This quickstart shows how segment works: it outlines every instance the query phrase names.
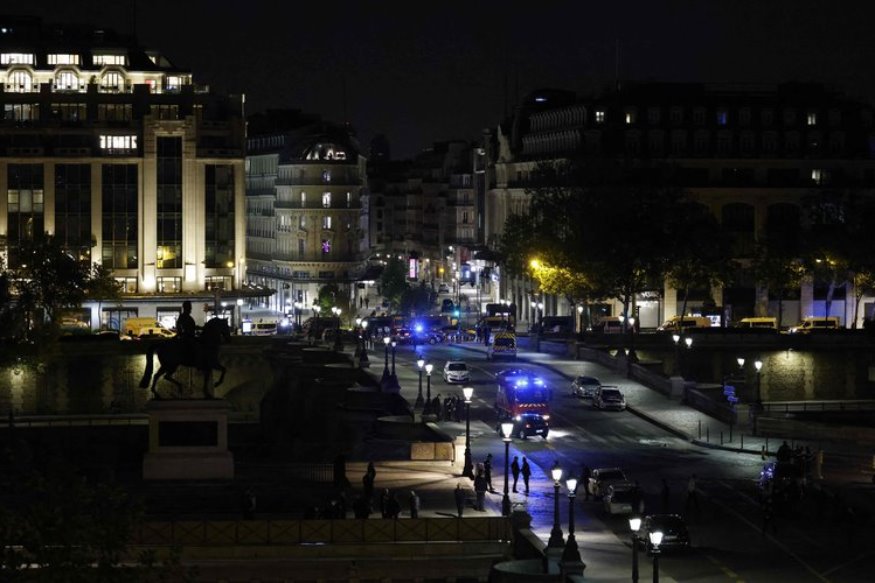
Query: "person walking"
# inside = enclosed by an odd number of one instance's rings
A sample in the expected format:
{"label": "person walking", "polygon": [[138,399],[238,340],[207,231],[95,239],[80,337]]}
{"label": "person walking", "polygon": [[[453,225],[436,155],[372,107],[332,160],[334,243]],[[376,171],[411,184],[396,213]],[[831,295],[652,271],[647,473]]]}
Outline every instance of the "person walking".
{"label": "person walking", "polygon": [[590,485],[589,483],[591,475],[591,469],[586,465],[584,465],[582,471],[581,478],[584,488],[585,495],[584,500],[586,501],[590,500],[591,496]]}
{"label": "person walking", "polygon": [[528,462],[526,457],[523,457],[521,470],[521,474],[523,478],[525,493],[527,496],[529,493],[529,482],[531,474],[531,469]]}
{"label": "person walking", "polygon": [[483,464],[485,478],[488,490],[491,492],[494,492],[492,481],[492,455],[490,452],[486,457],[485,461]]}
{"label": "person walking", "polygon": [[388,489],[384,489],[380,497],[380,510],[382,518],[389,518],[389,508],[390,492]]}
{"label": "person walking", "polygon": [[482,512],[485,511],[484,505],[487,488],[487,482],[481,465],[474,480],[474,486],[476,497],[476,502],[475,509]]}
{"label": "person walking", "polygon": [[513,478],[512,490],[515,494],[517,491],[517,484],[521,469],[519,463],[518,456],[514,456],[511,465],[511,471]]}
{"label": "person walking", "polygon": [[364,299],[365,307],[366,310],[369,309],[369,298],[367,295]]}
{"label": "person walking", "polygon": [[373,462],[369,462],[367,469],[362,479],[363,487],[363,496],[367,501],[370,509],[372,504],[376,471]]}
{"label": "person walking", "polygon": [[415,491],[411,491],[408,501],[409,505],[410,517],[415,519],[419,517],[420,503],[420,499]]}
{"label": "person walking", "polygon": [[466,496],[465,491],[463,490],[461,482],[457,483],[457,487],[454,491],[454,497],[457,510],[458,517],[462,519],[465,504],[465,500]]}

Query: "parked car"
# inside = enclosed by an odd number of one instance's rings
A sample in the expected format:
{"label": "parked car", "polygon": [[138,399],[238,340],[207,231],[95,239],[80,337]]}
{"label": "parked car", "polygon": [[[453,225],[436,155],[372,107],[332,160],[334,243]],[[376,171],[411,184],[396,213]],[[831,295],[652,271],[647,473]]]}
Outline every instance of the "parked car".
{"label": "parked car", "polygon": [[459,361],[448,361],[445,365],[443,371],[443,377],[444,381],[451,384],[454,383],[466,383],[470,381],[470,376],[468,368],[465,362]]}
{"label": "parked car", "polygon": [[446,294],[450,293],[450,289],[447,283],[440,283],[438,289],[438,293],[441,294]]}
{"label": "parked car", "polygon": [[649,536],[651,532],[663,532],[663,538],[658,550],[663,551],[686,549],[692,546],[688,530],[683,518],[675,514],[657,514],[646,516],[642,521],[641,528],[634,534],[638,542],[648,553],[652,550]]}
{"label": "parked car", "polygon": [[144,339],[164,339],[173,338],[177,335],[174,332],[158,326],[152,327],[141,327],[135,337],[135,338]]}
{"label": "parked car", "polygon": [[592,470],[589,480],[590,491],[593,496],[598,498],[605,495],[610,485],[621,482],[628,482],[625,474],[620,468],[614,467],[612,468],[597,468]]}
{"label": "parked car", "polygon": [[593,398],[593,407],[600,409],[609,409],[622,411],[626,409],[626,403],[625,398],[619,388],[615,386],[600,386],[595,392]]}
{"label": "parked car", "polygon": [[841,329],[839,317],[835,316],[827,317],[807,317],[798,325],[790,328],[789,332],[792,334],[806,334],[815,331],[829,331]]}
{"label": "parked car", "polygon": [[608,486],[603,501],[605,512],[609,514],[630,514],[638,512],[637,506],[641,499],[640,491],[637,491],[633,483],[625,482],[617,482]]}
{"label": "parked car", "polygon": [[[549,436],[549,423],[547,418],[537,413],[525,413],[507,420],[515,425],[511,434],[519,439],[524,440],[531,436],[539,435],[545,439]],[[501,421],[497,426],[497,430],[501,435]]]}
{"label": "parked car", "polygon": [[572,381],[571,388],[571,392],[572,396],[588,399],[592,399],[597,389],[601,386],[601,382],[597,378],[588,376],[578,376]]}

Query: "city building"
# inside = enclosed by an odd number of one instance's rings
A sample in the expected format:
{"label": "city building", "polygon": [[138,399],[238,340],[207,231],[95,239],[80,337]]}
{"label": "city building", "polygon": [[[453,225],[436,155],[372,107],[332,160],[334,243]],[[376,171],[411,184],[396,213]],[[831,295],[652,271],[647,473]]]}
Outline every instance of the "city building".
{"label": "city building", "polygon": [[[207,87],[195,85],[191,72],[180,68],[158,52],[139,48],[136,39],[107,30],[46,24],[37,19],[0,17],[0,193],[0,249],[11,267],[17,265],[16,250],[23,241],[43,231],[54,236],[81,259],[107,266],[124,288],[119,302],[87,303],[78,317],[93,328],[120,329],[128,317],[156,316],[164,325],[172,326],[185,298],[214,307],[221,302],[233,305],[244,292],[240,289],[245,259],[243,187],[243,97],[215,95]],[[202,320],[207,310],[195,309],[195,318]]]}
{"label": "city building", "polygon": [[[875,154],[873,150],[873,108],[818,84],[751,85],[719,85],[664,83],[627,84],[594,96],[582,97],[568,91],[544,90],[531,93],[497,129],[494,154],[490,158],[490,186],[487,193],[486,242],[494,245],[509,214],[526,212],[531,175],[540,162],[573,158],[585,160],[603,158],[624,160],[638,167],[673,166],[687,195],[706,206],[733,235],[735,256],[743,261],[750,258],[757,242],[776,229],[788,234],[800,231],[805,198],[832,190],[862,196],[875,195]],[[777,315],[776,296],[744,270],[730,288],[709,290],[691,299],[690,308],[693,312],[711,300],[723,309],[724,323],[748,316]],[[501,295],[519,305],[522,322],[536,318],[535,302],[544,302],[546,314],[569,315],[572,307],[562,297],[539,297],[529,281],[503,279]],[[637,296],[635,306],[641,327],[653,327],[678,313],[682,302],[676,290],[667,285]],[[784,322],[791,324],[805,316],[825,316],[827,288],[819,282],[809,280],[783,305]],[[854,323],[854,293],[849,284],[831,299],[830,315],[839,316],[843,326]],[[875,308],[875,298],[865,296],[857,324]],[[619,315],[623,307],[615,300],[607,312]]]}
{"label": "city building", "polygon": [[303,309],[308,316],[323,284],[338,284],[342,297],[337,297],[337,304],[348,313],[354,299],[355,279],[360,274],[367,249],[368,211],[366,189],[366,159],[350,129],[294,110],[281,110],[255,115],[249,120],[246,165],[247,266],[245,279],[251,285],[275,291],[250,307],[275,313],[300,314]]}

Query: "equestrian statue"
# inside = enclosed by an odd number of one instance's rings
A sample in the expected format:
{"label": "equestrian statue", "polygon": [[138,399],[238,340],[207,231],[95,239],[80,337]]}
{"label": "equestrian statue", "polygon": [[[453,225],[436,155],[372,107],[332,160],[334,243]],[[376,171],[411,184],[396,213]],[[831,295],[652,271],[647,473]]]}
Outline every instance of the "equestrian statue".
{"label": "equestrian statue", "polygon": [[[180,392],[183,385],[172,376],[180,366],[195,368],[202,372],[204,379],[203,390],[204,398],[215,398],[212,389],[219,386],[224,380],[226,368],[219,363],[218,358],[219,347],[222,341],[230,340],[230,330],[226,319],[213,317],[202,327],[200,335],[191,314],[191,301],[185,301],[176,324],[177,338],[156,342],[149,347],[147,354],[147,365],[140,383],[140,388],[149,388],[151,379],[151,391],[154,399],[161,399],[156,390],[157,381],[162,377],[174,384]],[[212,370],[219,370],[221,374],[216,383],[211,388],[209,384]],[[159,366],[153,377],[153,356],[158,356]]]}

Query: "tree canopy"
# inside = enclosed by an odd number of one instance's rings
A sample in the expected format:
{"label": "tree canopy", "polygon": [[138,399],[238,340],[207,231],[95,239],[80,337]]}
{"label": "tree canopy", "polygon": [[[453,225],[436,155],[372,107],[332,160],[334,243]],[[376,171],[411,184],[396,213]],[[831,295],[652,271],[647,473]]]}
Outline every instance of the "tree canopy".
{"label": "tree canopy", "polygon": [[402,296],[410,287],[407,281],[407,269],[405,264],[402,260],[392,257],[387,263],[380,277],[381,294],[389,303],[391,309],[396,310],[400,307]]}

